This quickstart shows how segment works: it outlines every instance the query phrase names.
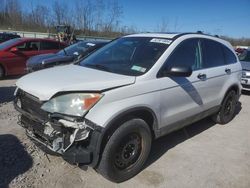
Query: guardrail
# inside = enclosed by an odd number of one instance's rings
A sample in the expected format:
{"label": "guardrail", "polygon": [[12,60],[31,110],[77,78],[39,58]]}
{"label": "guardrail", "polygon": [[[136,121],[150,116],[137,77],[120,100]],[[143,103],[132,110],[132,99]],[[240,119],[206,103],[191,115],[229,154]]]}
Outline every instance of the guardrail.
{"label": "guardrail", "polygon": [[32,32],[21,31],[7,30],[0,30],[0,32],[6,32],[15,33],[21,36],[22,37],[37,38],[55,38],[56,34],[48,33]]}
{"label": "guardrail", "polygon": [[[33,32],[22,31],[6,30],[0,30],[0,32],[6,32],[15,33],[21,36],[21,37],[36,38],[55,38],[56,36],[57,35],[53,33],[49,33]],[[101,40],[108,41],[113,39],[111,38],[101,37],[85,36],[81,35],[77,35],[76,38],[80,40]]]}

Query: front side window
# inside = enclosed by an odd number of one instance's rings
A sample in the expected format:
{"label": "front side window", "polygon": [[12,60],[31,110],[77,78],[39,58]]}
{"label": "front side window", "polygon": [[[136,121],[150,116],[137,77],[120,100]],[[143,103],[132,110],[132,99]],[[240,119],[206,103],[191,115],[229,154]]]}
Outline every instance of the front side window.
{"label": "front side window", "polygon": [[116,40],[108,44],[102,48],[96,51],[89,56],[80,63],[81,66],[83,66],[96,69],[100,69],[106,71],[115,73],[120,74],[132,76],[138,76],[143,74],[147,72],[155,63],[159,58],[165,51],[171,42],[171,41],[167,39],[146,37],[125,37]]}
{"label": "front side window", "polygon": [[187,39],[177,46],[176,48],[164,64],[162,71],[167,70],[171,67],[191,67],[193,71],[201,68],[200,56],[199,47],[199,40],[197,39]]}
{"label": "front side window", "polygon": [[30,42],[25,42],[18,45],[15,47],[17,48],[21,51],[38,51],[40,46],[40,42],[38,41],[28,41]]}
{"label": "front side window", "polygon": [[223,51],[221,44],[215,41],[207,39],[203,39],[201,44],[202,50],[203,68],[208,68],[220,66],[225,65],[225,61]]}

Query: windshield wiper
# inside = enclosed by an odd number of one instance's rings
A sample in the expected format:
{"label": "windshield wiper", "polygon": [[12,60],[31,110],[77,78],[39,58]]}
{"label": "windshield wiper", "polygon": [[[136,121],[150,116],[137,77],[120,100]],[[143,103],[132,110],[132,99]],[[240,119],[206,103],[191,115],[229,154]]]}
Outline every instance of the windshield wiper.
{"label": "windshield wiper", "polygon": [[95,69],[103,70],[109,72],[111,72],[109,68],[103,65],[99,64],[84,64],[84,66],[92,68],[97,68]]}

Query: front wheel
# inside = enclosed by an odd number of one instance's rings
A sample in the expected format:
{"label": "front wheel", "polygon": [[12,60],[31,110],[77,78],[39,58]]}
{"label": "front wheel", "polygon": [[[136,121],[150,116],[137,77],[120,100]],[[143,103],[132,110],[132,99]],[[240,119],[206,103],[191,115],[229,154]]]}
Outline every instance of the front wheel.
{"label": "front wheel", "polygon": [[106,178],[112,181],[117,183],[125,181],[139,173],[148,157],[150,151],[151,145],[151,133],[149,128],[147,124],[144,120],[135,118],[128,121],[122,124],[114,133],[110,138],[105,147],[99,166],[97,167],[97,171],[101,174]]}
{"label": "front wheel", "polygon": [[218,113],[213,115],[212,118],[215,122],[221,124],[225,124],[229,122],[234,118],[237,102],[237,95],[235,91],[233,90],[232,90],[228,92],[223,101],[219,112]]}

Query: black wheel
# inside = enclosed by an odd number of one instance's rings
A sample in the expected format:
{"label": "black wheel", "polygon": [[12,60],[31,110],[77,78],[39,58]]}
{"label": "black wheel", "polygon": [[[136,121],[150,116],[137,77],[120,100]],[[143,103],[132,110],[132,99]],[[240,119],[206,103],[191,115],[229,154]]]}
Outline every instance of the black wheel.
{"label": "black wheel", "polygon": [[229,122],[234,118],[235,112],[237,101],[237,96],[235,91],[233,90],[232,90],[228,92],[223,101],[219,112],[218,113],[213,115],[212,118],[215,122],[221,124],[225,124]]}
{"label": "black wheel", "polygon": [[0,64],[0,79],[3,79],[5,75],[5,73],[3,68]]}
{"label": "black wheel", "polygon": [[117,183],[125,181],[139,173],[148,157],[150,151],[151,145],[151,133],[149,128],[147,124],[144,120],[140,119],[132,119],[122,124],[117,130],[116,130],[107,143],[103,152],[101,160],[97,168],[97,171],[106,178],[112,181]]}

